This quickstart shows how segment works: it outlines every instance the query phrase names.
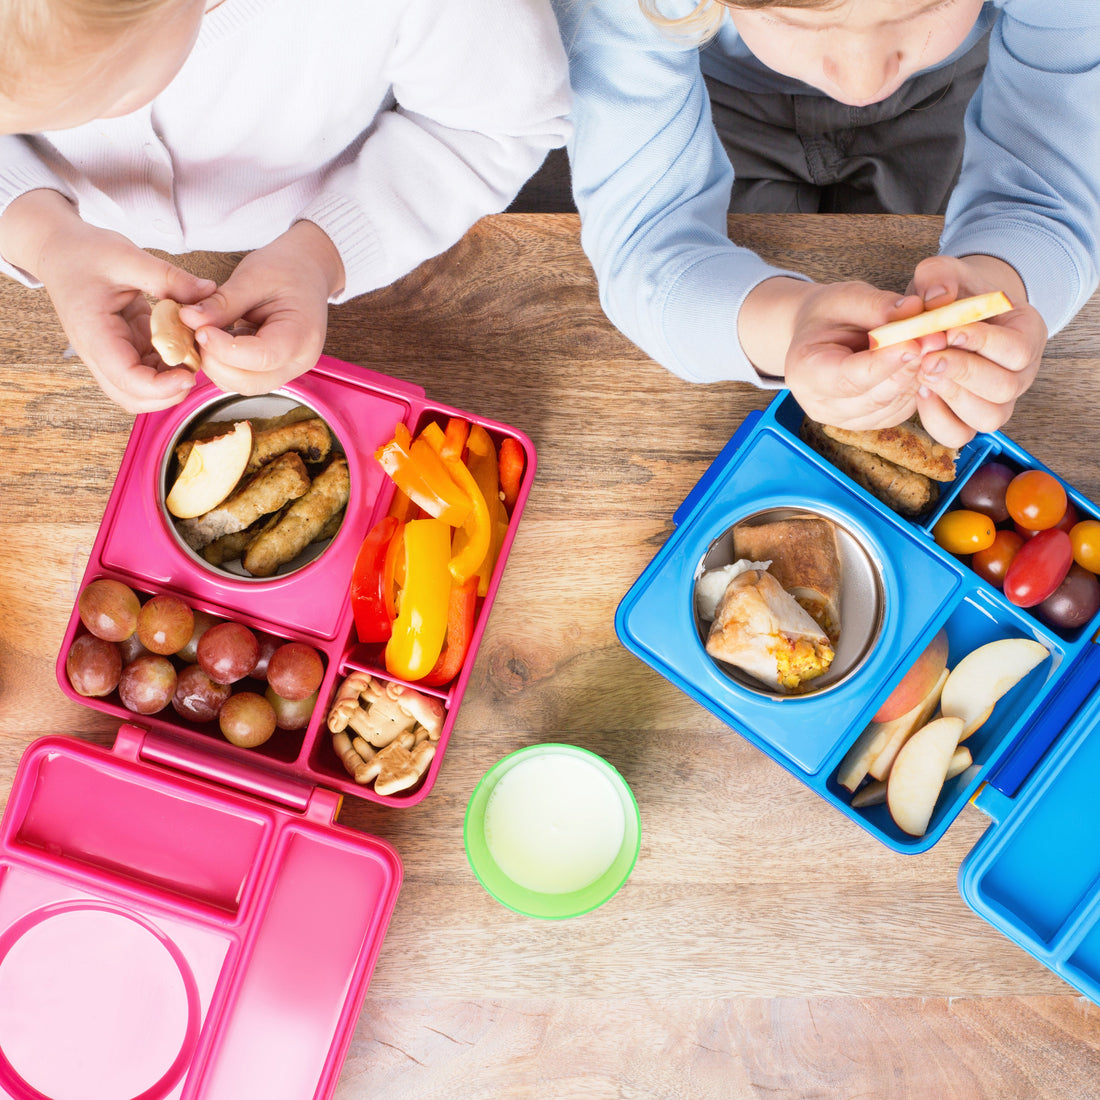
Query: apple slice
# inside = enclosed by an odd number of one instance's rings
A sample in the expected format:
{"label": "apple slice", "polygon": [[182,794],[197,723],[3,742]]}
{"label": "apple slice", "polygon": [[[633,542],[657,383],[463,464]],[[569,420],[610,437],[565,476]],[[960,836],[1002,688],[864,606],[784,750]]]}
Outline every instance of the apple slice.
{"label": "apple slice", "polygon": [[886,779],[901,748],[915,731],[925,725],[933,716],[940,701],[942,691],[950,671],[944,668],[928,693],[905,717],[908,721],[903,723],[900,719],[892,728],[890,737],[869,768],[869,772],[873,778],[880,780]]}
{"label": "apple slice", "polygon": [[943,715],[961,718],[964,724],[960,740],[968,737],[986,721],[1000,698],[1049,656],[1049,651],[1040,642],[1025,638],[1006,638],[987,643],[971,651],[954,666],[943,688],[940,704]]}
{"label": "apple slice", "polygon": [[[872,722],[855,741],[837,768],[837,782],[853,793],[869,773],[880,779],[885,777],[898,750],[908,737],[917,729],[928,721],[938,704],[940,691],[948,675],[944,668],[939,679],[909,711],[887,722]],[[885,753],[889,753],[889,762],[879,772],[879,762]]]}
{"label": "apple slice", "polygon": [[[884,780],[874,780],[859,790],[851,800],[852,807],[859,809],[885,803],[887,799],[887,792],[888,782]],[[945,778],[945,782],[957,776],[970,767],[973,762],[970,751],[964,746],[958,746],[952,756]]]}
{"label": "apple slice", "polygon": [[899,751],[887,781],[887,805],[892,818],[904,832],[917,837],[925,834],[963,728],[963,719],[956,717],[940,717],[915,732]]}
{"label": "apple slice", "polygon": [[246,467],[252,450],[253,435],[250,421],[238,421],[231,431],[211,439],[195,442],[183,467],[166,498],[166,507],[171,514],[181,519],[197,517],[217,506],[234,490]]}
{"label": "apple slice", "polygon": [[888,722],[910,711],[924,699],[940,678],[948,659],[948,636],[945,628],[941,628],[925,649],[912,664],[873,717],[874,722]]}
{"label": "apple slice", "polygon": [[910,318],[887,323],[869,331],[869,346],[872,350],[995,317],[1014,308],[1001,290],[962,299],[922,313]]}

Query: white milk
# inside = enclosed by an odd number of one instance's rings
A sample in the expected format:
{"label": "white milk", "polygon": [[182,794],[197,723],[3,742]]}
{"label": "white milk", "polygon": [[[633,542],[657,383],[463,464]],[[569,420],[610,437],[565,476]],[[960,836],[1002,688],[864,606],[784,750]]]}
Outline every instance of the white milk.
{"label": "white milk", "polygon": [[557,894],[576,891],[592,883],[608,870],[621,848],[625,831],[625,816],[621,797],[610,779],[598,767],[579,757],[562,753],[535,754],[516,765],[501,778],[488,798],[484,818],[485,838],[492,857],[507,876],[520,885],[540,893]]}

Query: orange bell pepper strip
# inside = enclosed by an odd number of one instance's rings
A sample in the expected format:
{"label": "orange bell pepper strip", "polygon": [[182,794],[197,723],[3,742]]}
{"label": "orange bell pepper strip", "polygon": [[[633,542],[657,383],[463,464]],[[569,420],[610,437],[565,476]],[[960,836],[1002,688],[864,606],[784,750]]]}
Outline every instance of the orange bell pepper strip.
{"label": "orange bell pepper strip", "polygon": [[490,514],[491,530],[490,547],[479,570],[478,594],[485,597],[508,527],[508,516],[500,495],[497,452],[494,443],[486,430],[479,425],[473,425],[469,432],[467,465],[484,497]]}
{"label": "orange bell pepper strip", "polygon": [[517,440],[512,437],[505,437],[501,443],[499,457],[499,477],[506,507],[510,510],[514,507],[520,490],[525,463],[523,448]]}
{"label": "orange bell pepper strip", "polygon": [[419,682],[429,686],[440,686],[448,683],[458,675],[469,650],[475,622],[478,593],[478,577],[472,576],[461,584],[452,584],[448,611],[447,630],[442,652],[435,665]]}
{"label": "orange bell pepper strip", "polygon": [[405,494],[428,514],[454,527],[461,526],[472,509],[472,502],[447,470],[438,452],[425,440],[419,437],[410,441],[408,429],[399,423],[392,440],[378,449],[375,456],[385,471]]}
{"label": "orange bell pepper strip", "polygon": [[411,681],[420,680],[432,670],[440,656],[447,631],[451,581],[449,569],[451,528],[434,516],[406,522],[403,533],[404,582],[398,597],[397,614],[384,655],[385,667],[390,674]]}
{"label": "orange bell pepper strip", "polygon": [[471,511],[463,523],[455,525],[454,550],[450,565],[451,573],[457,584],[461,584],[479,571],[489,551],[492,537],[492,523],[488,503],[466,464],[461,461],[460,453],[456,455],[452,437],[449,447],[447,436],[437,423],[432,422],[425,427],[417,441],[435,448],[445,469],[472,503]]}

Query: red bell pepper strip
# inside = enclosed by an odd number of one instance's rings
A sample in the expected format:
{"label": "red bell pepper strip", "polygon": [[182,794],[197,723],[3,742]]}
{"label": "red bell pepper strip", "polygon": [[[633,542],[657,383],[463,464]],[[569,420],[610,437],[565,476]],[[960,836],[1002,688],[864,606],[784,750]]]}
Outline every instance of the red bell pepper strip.
{"label": "red bell pepper strip", "polygon": [[384,655],[386,669],[390,674],[411,681],[420,680],[433,669],[442,650],[447,628],[451,578],[448,568],[451,528],[441,520],[430,517],[409,522],[404,526],[403,540],[404,583],[399,596],[398,611]]}
{"label": "red bell pepper strip", "polygon": [[398,425],[393,439],[378,449],[375,456],[385,471],[403,492],[429,515],[455,527],[460,526],[470,513],[472,503],[445,468],[442,458],[427,441],[419,437],[407,443],[408,431],[404,425]]}
{"label": "red bell pepper strip", "polygon": [[509,511],[514,507],[520,490],[525,462],[524,452],[519,442],[512,437],[506,437],[502,440],[499,452],[499,476],[505,504]]}
{"label": "red bell pepper strip", "polygon": [[350,591],[353,616],[358,639],[364,643],[379,643],[387,641],[391,634],[394,615],[392,597],[388,597],[384,585],[385,572],[384,565],[388,550],[401,526],[400,522],[392,516],[386,516],[373,526],[361,545],[353,569]]}
{"label": "red bell pepper strip", "polygon": [[429,686],[440,686],[448,683],[458,675],[469,650],[475,621],[478,592],[478,577],[472,576],[461,584],[452,584],[448,608],[447,629],[443,649],[435,665],[419,682]]}

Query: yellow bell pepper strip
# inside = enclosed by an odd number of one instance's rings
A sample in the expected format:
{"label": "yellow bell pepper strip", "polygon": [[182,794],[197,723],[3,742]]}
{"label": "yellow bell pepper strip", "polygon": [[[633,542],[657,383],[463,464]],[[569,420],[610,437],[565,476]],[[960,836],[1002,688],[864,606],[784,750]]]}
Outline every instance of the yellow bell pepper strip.
{"label": "yellow bell pepper strip", "polygon": [[419,682],[428,686],[442,686],[454,679],[460,672],[471,642],[476,616],[478,577],[472,576],[462,584],[453,584],[451,588],[446,637],[441,654],[435,665]]}
{"label": "yellow bell pepper strip", "polygon": [[453,553],[450,565],[451,574],[457,583],[461,584],[479,571],[490,548],[492,533],[491,517],[486,500],[469,469],[456,451],[453,433],[450,439],[437,423],[433,422],[425,426],[417,442],[422,440],[436,449],[445,468],[472,503],[472,510],[463,524],[456,524]]}
{"label": "yellow bell pepper strip", "polygon": [[419,437],[410,441],[408,429],[399,423],[392,440],[378,449],[375,456],[385,471],[405,494],[428,514],[454,527],[460,526],[471,512],[472,502],[447,471],[439,454],[427,441]]}
{"label": "yellow bell pepper strip", "polygon": [[390,674],[409,681],[418,681],[432,670],[441,653],[447,629],[451,576],[448,568],[451,528],[434,516],[407,522],[403,531],[404,583],[398,596],[397,615],[384,653],[385,667]]}
{"label": "yellow bell pepper strip", "polygon": [[505,437],[501,443],[499,457],[499,477],[506,507],[510,510],[514,507],[518,496],[525,464],[525,458],[522,447],[518,441],[511,437]]}
{"label": "yellow bell pepper strip", "polygon": [[508,515],[500,496],[497,453],[494,443],[486,430],[479,425],[473,425],[469,432],[467,465],[483,495],[490,514],[491,532],[489,549],[479,571],[478,595],[483,597],[487,594],[489,585],[508,527]]}

